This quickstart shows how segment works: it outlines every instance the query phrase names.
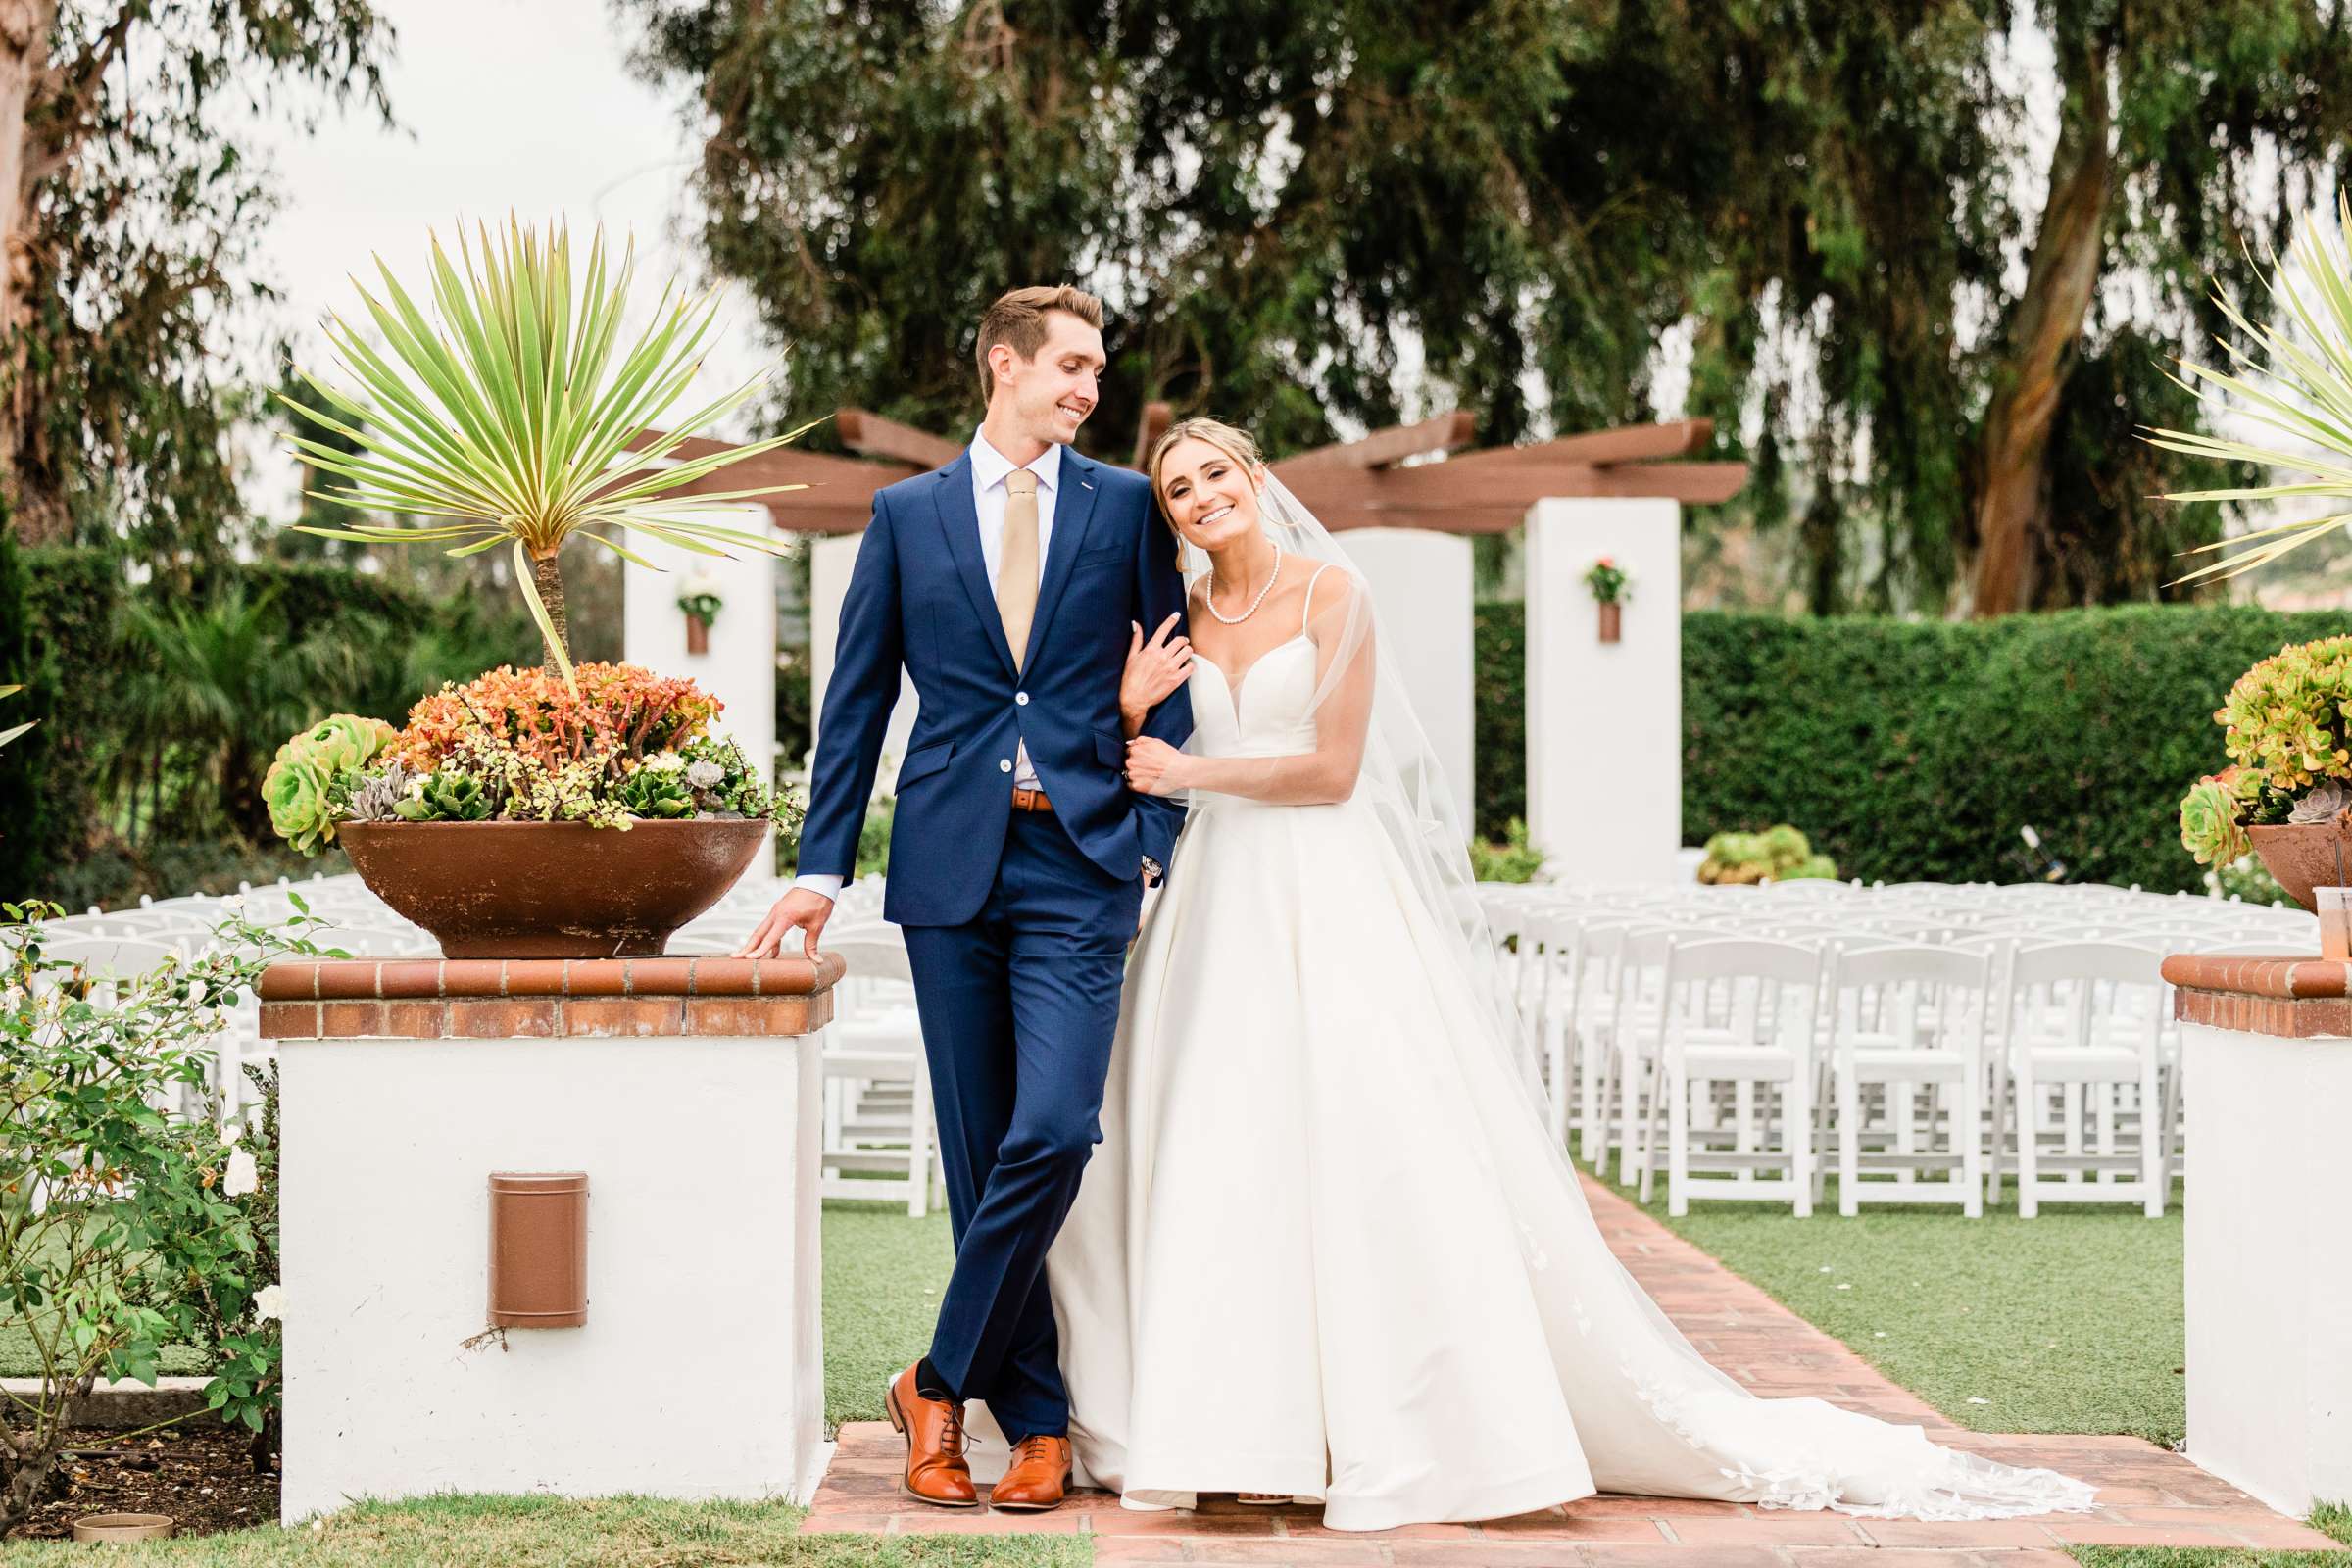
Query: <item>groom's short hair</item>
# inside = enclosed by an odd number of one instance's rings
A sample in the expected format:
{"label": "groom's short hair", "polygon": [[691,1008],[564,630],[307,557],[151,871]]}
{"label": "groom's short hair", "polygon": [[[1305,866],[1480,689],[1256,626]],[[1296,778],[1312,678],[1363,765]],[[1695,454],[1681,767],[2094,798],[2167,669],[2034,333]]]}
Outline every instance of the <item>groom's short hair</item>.
{"label": "groom's short hair", "polygon": [[1100,331],[1104,318],[1099,297],[1071,285],[1023,287],[1006,292],[992,303],[982,317],[975,355],[984,405],[993,392],[993,375],[989,362],[990,350],[1000,342],[1007,345],[1024,360],[1034,357],[1049,335],[1045,317],[1054,310],[1068,313]]}

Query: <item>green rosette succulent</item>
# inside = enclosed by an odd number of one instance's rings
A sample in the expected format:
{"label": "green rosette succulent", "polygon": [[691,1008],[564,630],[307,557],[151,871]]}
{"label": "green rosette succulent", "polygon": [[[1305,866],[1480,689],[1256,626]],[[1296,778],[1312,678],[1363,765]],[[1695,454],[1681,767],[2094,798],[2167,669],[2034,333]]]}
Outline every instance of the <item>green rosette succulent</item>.
{"label": "green rosette succulent", "polygon": [[2251,852],[2251,841],[2245,830],[2245,809],[2260,789],[2260,775],[2233,767],[2221,775],[2209,775],[2199,780],[2185,795],[2180,806],[2180,841],[2200,864],[2230,864]]}
{"label": "green rosette succulent", "polygon": [[405,821],[480,821],[491,815],[491,802],[472,775],[445,768],[423,778],[412,787],[412,793],[392,808]]}
{"label": "green rosette succulent", "polygon": [[617,793],[621,805],[635,816],[654,819],[671,819],[692,816],[696,809],[692,785],[681,768],[649,766],[640,766],[624,780]]}
{"label": "green rosette succulent", "polygon": [[264,780],[262,791],[274,830],[302,854],[310,856],[334,839],[334,821],[329,792],[332,776],[315,760],[297,751],[293,742],[281,747]]}
{"label": "green rosette succulent", "polygon": [[364,769],[394,742],[399,731],[380,719],[341,712],[326,717],[291,739],[287,744],[318,764],[331,776]]}

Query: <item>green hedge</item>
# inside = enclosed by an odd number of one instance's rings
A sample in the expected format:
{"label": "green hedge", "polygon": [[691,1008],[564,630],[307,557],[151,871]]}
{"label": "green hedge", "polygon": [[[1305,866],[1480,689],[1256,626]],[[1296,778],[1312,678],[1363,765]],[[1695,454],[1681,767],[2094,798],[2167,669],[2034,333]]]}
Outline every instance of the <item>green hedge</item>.
{"label": "green hedge", "polygon": [[[187,891],[189,883],[232,885],[240,875],[275,875],[285,857],[275,840],[248,845],[229,832],[160,834],[132,844],[122,835],[117,803],[102,798],[98,785],[112,760],[154,739],[133,733],[122,697],[138,679],[170,683],[177,672],[156,667],[152,652],[130,631],[126,610],[136,597],[168,592],[172,603],[203,606],[235,589],[269,606],[265,625],[274,647],[323,633],[359,651],[350,676],[318,693],[319,710],[352,710],[399,722],[422,688],[510,660],[537,660],[539,641],[520,603],[467,591],[438,599],[370,574],[319,563],[262,561],[223,567],[168,590],[130,586],[120,559],[99,550],[46,548],[23,551],[21,580],[0,560],[0,682],[24,681],[29,688],[0,724],[39,716],[41,726],[0,757],[0,768],[39,803],[30,820],[0,827],[0,897],[57,896],[72,906]],[[11,623],[23,625],[25,637],[12,640]]]}
{"label": "green hedge", "polygon": [[[1870,617],[1804,619],[1709,612],[1685,616],[1683,647],[1683,842],[1697,846],[1713,833],[1793,822],[1849,876],[1890,880],[2017,880],[2040,876],[2045,863],[2022,844],[2019,828],[2031,823],[2069,878],[2168,889],[2198,887],[2202,871],[2178,844],[2177,805],[2185,784],[2225,762],[2212,711],[2242,670],[2284,645],[2352,629],[2342,612],[2278,613],[2238,607],[2127,607],[1956,623],[1916,623]],[[1523,606],[1499,601],[1480,606],[1477,620],[1478,818],[1482,832],[1498,839],[1509,816],[1523,809]]]}

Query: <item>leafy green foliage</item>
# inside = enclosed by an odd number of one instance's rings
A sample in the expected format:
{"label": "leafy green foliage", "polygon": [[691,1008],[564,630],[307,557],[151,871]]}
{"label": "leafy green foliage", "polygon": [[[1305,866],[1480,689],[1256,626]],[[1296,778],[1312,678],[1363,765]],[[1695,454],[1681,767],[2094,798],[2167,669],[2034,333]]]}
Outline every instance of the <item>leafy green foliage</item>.
{"label": "leafy green foliage", "polygon": [[308,936],[321,923],[304,914],[281,928],[257,927],[232,910],[204,954],[128,975],[92,975],[72,960],[49,956],[43,927],[56,906],[5,904],[6,941],[0,943],[0,1312],[25,1330],[38,1365],[39,1393],[0,1409],[0,1535],[22,1521],[38,1496],[65,1439],[68,1408],[102,1376],[154,1382],[164,1348],[210,1335],[227,1358],[220,1370],[228,1392],[216,1407],[253,1410],[275,1364],[255,1307],[267,1286],[253,1213],[238,1201],[235,1161],[222,1144],[207,1085],[225,1012],[253,990],[266,963],[280,956],[320,952]]}
{"label": "leafy green foliage", "polygon": [[1469,843],[1469,858],[1474,879],[1481,882],[1529,883],[1543,870],[1546,856],[1531,844],[1525,819],[1514,817],[1507,824],[1504,842],[1498,845],[1474,835]]}
{"label": "leafy green foliage", "polygon": [[[973,414],[972,333],[985,303],[1007,286],[1070,279],[1110,301],[1110,367],[1086,442],[1122,460],[1148,399],[1239,420],[1278,455],[1451,400],[1475,411],[1488,443],[1656,417],[1659,341],[1689,343],[1686,413],[1717,421],[1714,453],[1752,464],[1747,494],[1706,520],[1793,535],[1803,601],[1812,610],[1941,608],[1970,558],[1989,402],[2031,360],[2058,403],[2039,478],[2029,601],[2056,605],[2157,597],[2172,553],[2219,536],[2219,508],[2149,505],[2146,496],[2222,481],[2222,466],[2132,441],[2133,422],[2175,423],[2190,400],[2162,378],[2162,360],[2231,328],[2204,297],[2205,278],[2250,282],[2241,235],[2279,235],[2352,127],[2352,61],[2339,9],[2317,0],[2212,0],[2208,3],[1765,0],[1726,5],[1226,0],[1106,8],[1066,0],[947,7],[633,0],[646,74],[691,91],[709,129],[699,177],[710,265],[750,291],[773,336],[791,344],[795,408],[857,404],[932,429],[960,429]],[[2098,132],[2082,201],[2089,307],[2055,321],[2056,360],[2032,343],[2048,303],[2020,288],[2017,253],[2045,229],[2054,187],[2034,128],[2044,102],[2096,96],[2114,113],[2067,118]],[[2014,38],[2047,39],[2046,68]]]}
{"label": "leafy green foliage", "polygon": [[1831,858],[1814,853],[1802,831],[1783,822],[1759,833],[1728,832],[1714,834],[1704,845],[1705,857],[1697,870],[1697,880],[1704,884],[1752,885],[1768,880],[1836,879],[1838,871]]}
{"label": "leafy green foliage", "polygon": [[[2339,612],[2279,613],[2242,607],[2121,607],[1960,623],[1691,612],[1683,633],[1683,836],[1686,844],[1781,822],[1802,822],[1812,846],[1863,880],[2014,880],[2039,878],[2045,867],[2021,845],[2020,828],[2032,824],[2071,879],[2201,891],[2201,869],[2179,843],[2181,791],[2223,759],[2214,710],[2249,665],[2288,645],[2341,630]],[[1499,600],[1477,607],[1475,650],[1477,822],[1492,837],[1524,808],[1524,607]]]}
{"label": "leafy green foliage", "polygon": [[[220,383],[221,347],[233,332],[252,332],[251,302],[273,297],[255,266],[259,239],[276,203],[268,161],[245,156],[255,114],[307,125],[319,112],[358,101],[389,119],[379,74],[392,30],[370,0],[206,0],[160,6],[149,0],[63,0],[47,38],[32,40],[32,75],[43,84],[28,109],[18,166],[31,182],[27,229],[11,237],[27,282],[16,410],[0,417],[11,443],[17,522],[30,540],[105,545],[175,573],[184,562],[225,562],[242,534],[230,433],[251,403]],[[250,114],[223,114],[220,103],[230,84]]]}

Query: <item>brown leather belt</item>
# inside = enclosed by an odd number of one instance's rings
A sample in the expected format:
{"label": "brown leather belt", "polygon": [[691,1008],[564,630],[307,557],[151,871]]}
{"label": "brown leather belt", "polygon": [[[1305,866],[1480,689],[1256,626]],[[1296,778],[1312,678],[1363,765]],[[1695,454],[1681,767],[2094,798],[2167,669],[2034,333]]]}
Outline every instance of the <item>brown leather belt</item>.
{"label": "brown leather belt", "polygon": [[1054,808],[1043,789],[1025,789],[1015,787],[1012,797],[1013,808],[1018,810],[1046,813],[1052,812]]}

